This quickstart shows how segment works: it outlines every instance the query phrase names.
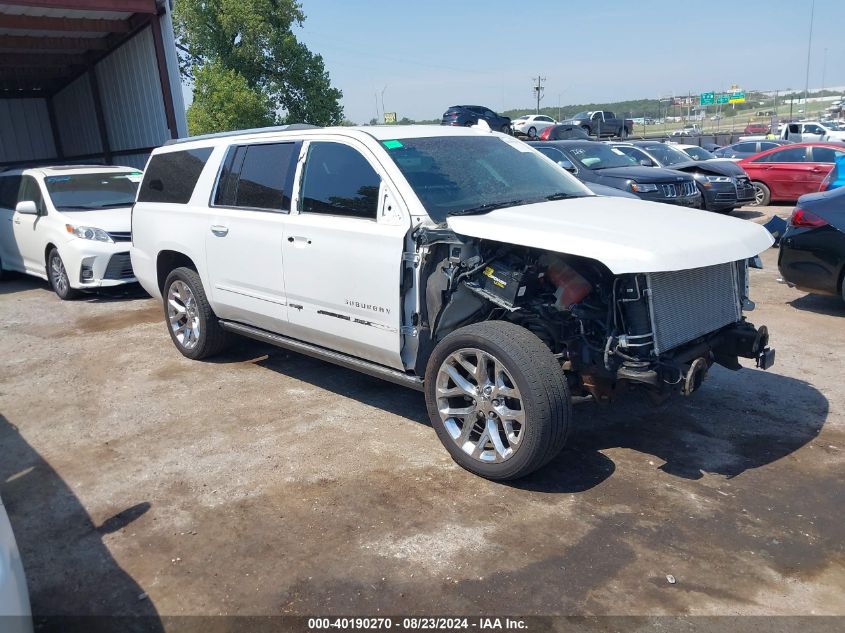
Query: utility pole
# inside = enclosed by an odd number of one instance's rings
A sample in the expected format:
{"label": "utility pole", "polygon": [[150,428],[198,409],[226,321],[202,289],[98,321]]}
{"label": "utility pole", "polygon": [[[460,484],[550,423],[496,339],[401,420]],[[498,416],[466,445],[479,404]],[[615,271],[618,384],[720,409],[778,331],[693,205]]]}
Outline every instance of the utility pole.
{"label": "utility pole", "polygon": [[[533,87],[536,97],[536,114],[540,114],[540,103],[544,89],[541,82],[546,81],[546,78],[538,75],[536,79],[537,84]],[[532,78],[533,81],[536,78]]]}
{"label": "utility pole", "polygon": [[813,0],[811,6],[810,21],[810,25],[808,39],[808,45],[804,96],[804,110],[805,118],[808,114],[808,98],[809,76],[810,69],[811,49],[814,14],[815,0]]}
{"label": "utility pole", "polygon": [[381,102],[382,112],[382,116],[383,118],[385,113],[384,100],[384,94],[387,88],[387,85],[385,85],[381,92]]}

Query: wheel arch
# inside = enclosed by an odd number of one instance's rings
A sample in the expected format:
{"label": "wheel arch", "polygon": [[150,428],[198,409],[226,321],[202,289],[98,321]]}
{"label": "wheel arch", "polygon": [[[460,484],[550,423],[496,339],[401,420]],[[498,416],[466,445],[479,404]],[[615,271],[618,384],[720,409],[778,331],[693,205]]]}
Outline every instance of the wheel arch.
{"label": "wheel arch", "polygon": [[160,292],[163,292],[165,280],[170,273],[175,269],[181,267],[186,267],[198,272],[198,268],[192,259],[188,256],[181,252],[173,250],[162,250],[157,254],[156,262],[157,284]]}

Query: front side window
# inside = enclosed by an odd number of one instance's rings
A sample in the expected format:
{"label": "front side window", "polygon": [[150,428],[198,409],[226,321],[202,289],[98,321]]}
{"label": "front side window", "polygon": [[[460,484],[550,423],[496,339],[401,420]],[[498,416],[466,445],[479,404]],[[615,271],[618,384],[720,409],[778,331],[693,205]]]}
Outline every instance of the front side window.
{"label": "front side window", "polygon": [[698,147],[691,147],[684,150],[687,154],[695,160],[699,161],[708,160],[716,157],[713,154],[702,148]]}
{"label": "front side window", "polygon": [[833,163],[837,160],[845,156],[845,151],[839,151],[831,148],[814,146],[811,150],[813,154],[813,162],[828,163]]}
{"label": "front side window", "polygon": [[34,201],[39,214],[44,214],[45,211],[42,194],[37,182],[32,176],[23,176],[22,178],[20,192],[18,198],[18,202],[27,201]]}
{"label": "front side window", "polygon": [[138,195],[138,202],[178,203],[185,204],[189,202],[197,182],[207,161],[211,154],[212,147],[166,152],[153,155],[148,164]]}
{"label": "front side window", "polygon": [[9,175],[11,176],[0,177],[0,208],[10,209],[13,210],[16,205],[20,188],[21,179],[21,175]]}
{"label": "front side window", "polygon": [[757,143],[739,143],[735,145],[731,148],[734,152],[741,153],[756,153],[757,149]]}
{"label": "front side window", "polygon": [[303,213],[315,213],[376,219],[380,184],[380,178],[368,161],[355,149],[345,144],[333,142],[312,142],[309,147],[303,178],[301,200],[301,209]]}
{"label": "front side window", "polygon": [[131,206],[134,202],[142,176],[141,171],[131,171],[127,172],[90,173],[50,176],[45,177],[44,182],[53,206],[62,211],[81,211]]}
{"label": "front side window", "polygon": [[555,198],[589,196],[589,191],[559,166],[550,163],[537,152],[524,143],[496,135],[474,135],[413,138],[383,141],[389,156],[396,164],[433,220],[438,223],[444,222],[448,216],[484,213],[499,207],[512,207]]}

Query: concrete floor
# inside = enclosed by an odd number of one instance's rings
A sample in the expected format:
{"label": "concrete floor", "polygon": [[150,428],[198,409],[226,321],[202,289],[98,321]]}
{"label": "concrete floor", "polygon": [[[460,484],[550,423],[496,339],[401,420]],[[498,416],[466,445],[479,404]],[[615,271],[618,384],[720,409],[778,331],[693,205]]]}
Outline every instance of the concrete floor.
{"label": "concrete floor", "polygon": [[[576,410],[576,432],[570,447],[538,474],[511,485],[487,482],[454,466],[429,425],[421,394],[294,354],[248,342],[215,362],[192,362],[180,356],[167,337],[159,304],[141,296],[97,297],[61,303],[42,281],[17,276],[0,284],[0,489],[20,544],[35,614],[395,614],[400,613],[641,614],[845,614],[845,531],[841,509],[845,506],[845,392],[842,388],[845,306],[834,298],[813,297],[777,283],[776,250],[764,254],[765,270],[752,272],[753,323],[769,325],[778,360],[771,371],[714,369],[699,393],[655,407],[633,394],[606,408],[586,404]],[[736,216],[759,221],[790,208],[736,211]]]}

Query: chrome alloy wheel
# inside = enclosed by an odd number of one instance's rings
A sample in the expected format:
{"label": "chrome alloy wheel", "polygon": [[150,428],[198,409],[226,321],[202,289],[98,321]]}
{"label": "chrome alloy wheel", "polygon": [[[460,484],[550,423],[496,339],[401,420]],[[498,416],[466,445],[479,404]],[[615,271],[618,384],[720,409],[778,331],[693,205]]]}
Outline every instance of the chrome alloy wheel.
{"label": "chrome alloy wheel", "polygon": [[755,185],[754,188],[754,206],[761,206],[763,203],[765,198],[765,194],[761,188]]}
{"label": "chrome alloy wheel", "polygon": [[66,271],[60,256],[57,254],[50,259],[50,270],[51,280],[56,291],[60,295],[66,294],[69,288],[69,282]]}
{"label": "chrome alloy wheel", "polygon": [[174,336],[182,347],[187,350],[193,349],[198,343],[201,332],[200,327],[200,319],[194,294],[186,283],[177,279],[169,287],[167,299],[167,311],[168,321]]}
{"label": "chrome alloy wheel", "polygon": [[455,351],[446,358],[438,371],[436,385],[437,406],[441,420],[448,434],[461,450],[473,458],[486,463],[501,463],[511,458],[519,448],[524,433],[526,422],[521,395],[512,377],[501,362],[488,352],[473,348],[464,348]]}

